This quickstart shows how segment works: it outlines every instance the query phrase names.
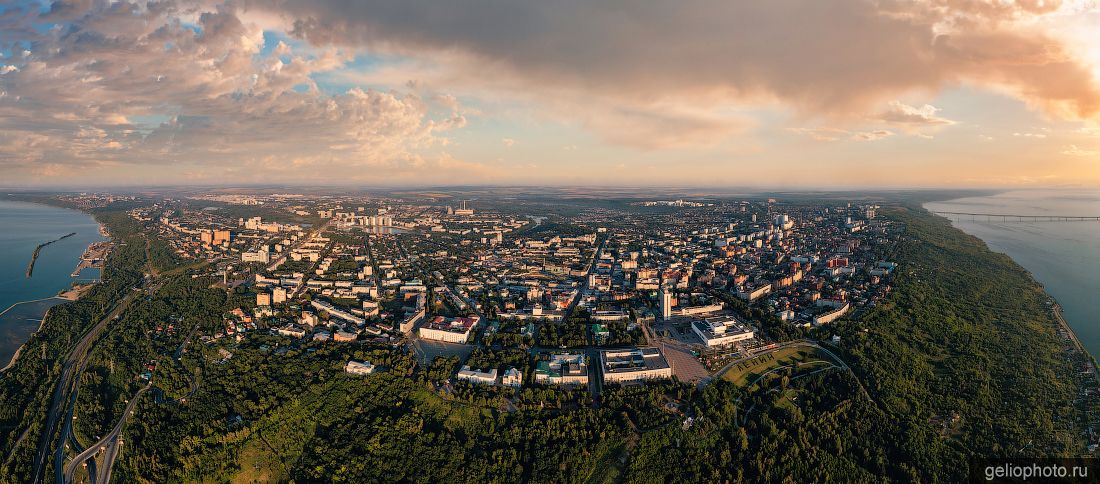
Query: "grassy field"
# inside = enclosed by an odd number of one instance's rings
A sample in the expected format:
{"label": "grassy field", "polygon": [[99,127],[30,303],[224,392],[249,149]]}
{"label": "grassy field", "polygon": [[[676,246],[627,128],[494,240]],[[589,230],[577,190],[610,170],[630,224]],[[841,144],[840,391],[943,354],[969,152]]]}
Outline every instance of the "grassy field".
{"label": "grassy field", "polygon": [[732,367],[721,376],[725,379],[740,387],[744,387],[769,371],[784,366],[796,366],[800,369],[809,368],[817,369],[828,364],[837,364],[830,356],[811,346],[792,346],[747,360]]}

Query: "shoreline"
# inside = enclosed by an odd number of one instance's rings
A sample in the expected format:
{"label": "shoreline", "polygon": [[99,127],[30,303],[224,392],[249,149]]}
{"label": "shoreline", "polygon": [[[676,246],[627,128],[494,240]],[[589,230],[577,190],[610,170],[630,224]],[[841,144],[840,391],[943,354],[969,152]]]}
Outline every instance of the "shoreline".
{"label": "shoreline", "polygon": [[12,309],[20,305],[47,301],[55,299],[60,300],[57,304],[52,305],[45,310],[39,320],[38,326],[16,350],[8,363],[2,368],[0,368],[0,373],[5,372],[15,364],[20,356],[25,346],[30,339],[42,329],[52,307],[61,304],[74,301],[58,296],[52,296],[45,298],[17,302],[0,312],[0,318]]}
{"label": "shoreline", "polygon": [[[70,275],[69,286],[50,296],[15,302],[0,312],[0,318],[19,305],[38,303],[57,299],[57,304],[52,304],[42,312],[35,330],[29,333],[16,349],[7,363],[0,369],[0,373],[4,373],[16,364],[26,345],[37,333],[41,331],[53,307],[64,303],[77,301],[99,281],[89,284],[78,284]],[[98,246],[106,245],[102,252],[103,258],[101,264],[105,265],[106,259],[113,246],[109,231],[106,226],[91,213],[72,207],[35,201],[13,200],[14,201],[74,211],[90,217],[96,225],[96,233],[104,239],[91,242],[85,249],[77,266],[79,268],[84,256],[91,250]],[[58,239],[38,246],[35,251],[35,257],[43,246],[73,236],[75,231]]]}
{"label": "shoreline", "polygon": [[1073,329],[1065,319],[1062,314],[1062,308],[1055,298],[1043,290],[1049,299],[1053,314],[1058,324],[1066,333],[1069,339],[1077,350],[1079,352],[1086,356],[1091,363],[1091,371],[1095,379],[1100,383],[1100,369],[1097,368],[1096,359],[1083,345]]}
{"label": "shoreline", "polygon": [[956,230],[980,240],[987,250],[1007,256],[1026,273],[1029,278],[1037,285],[1049,302],[1051,310],[1058,325],[1066,331],[1071,341],[1078,351],[1084,354],[1092,364],[1095,375],[1100,383],[1100,370],[1096,364],[1096,358],[1081,341],[1072,327],[1065,318],[1063,314],[1063,309],[1060,303],[1054,295],[1050,293],[1046,286],[1038,280],[1032,270],[1022,264],[1006,252],[996,250],[990,247],[988,242],[980,236],[972,234],[957,225],[955,221],[945,217],[933,214],[931,209],[925,206],[929,203],[949,203],[959,199],[933,201],[922,203],[918,206],[931,216],[946,219],[949,225]]}

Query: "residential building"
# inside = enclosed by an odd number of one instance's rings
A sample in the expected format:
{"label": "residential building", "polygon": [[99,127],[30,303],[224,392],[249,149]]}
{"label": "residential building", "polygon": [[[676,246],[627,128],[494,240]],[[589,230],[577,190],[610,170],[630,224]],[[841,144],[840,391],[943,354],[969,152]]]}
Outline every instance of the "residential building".
{"label": "residential building", "polygon": [[661,317],[661,319],[666,321],[671,319],[672,311],[672,295],[667,289],[662,286],[659,292],[659,306]]}

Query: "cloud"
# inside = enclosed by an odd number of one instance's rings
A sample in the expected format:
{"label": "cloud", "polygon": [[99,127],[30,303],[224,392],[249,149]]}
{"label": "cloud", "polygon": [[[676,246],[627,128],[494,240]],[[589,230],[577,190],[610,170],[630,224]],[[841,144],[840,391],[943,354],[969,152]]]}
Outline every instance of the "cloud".
{"label": "cloud", "polygon": [[[293,179],[303,174],[293,169],[307,163],[318,174],[339,169],[342,179],[375,178],[383,171],[365,172],[362,168],[385,168],[394,173],[441,159],[446,132],[462,128],[466,121],[453,97],[425,101],[415,94],[354,88],[335,94],[323,93],[311,76],[344,67],[352,58],[334,47],[297,51],[282,41],[265,55],[263,29],[243,20],[232,6],[207,7],[189,3],[120,2],[55,2],[47,12],[39,14],[35,6],[0,18],[0,49],[30,42],[31,53],[11,60],[0,74],[0,168],[13,175],[48,176],[84,170],[81,175],[93,180],[97,173],[126,166],[162,165],[162,176],[182,166],[208,166],[195,173],[240,174],[239,166],[253,171],[242,173],[252,179]],[[47,30],[27,28],[36,23],[64,19],[64,23]],[[19,43],[6,46],[9,31],[21,31]],[[72,170],[40,169],[46,166],[68,166]]]}
{"label": "cloud", "polygon": [[955,124],[954,121],[935,115],[940,109],[928,104],[918,107],[911,106],[897,101],[893,101],[889,103],[889,109],[881,113],[877,117],[878,120],[908,128],[940,127]]}
{"label": "cloud", "polygon": [[851,139],[865,141],[873,141],[883,139],[894,135],[894,133],[888,130],[875,130],[871,131],[857,132],[852,134]]}
{"label": "cloud", "polygon": [[[1005,91],[1058,118],[1089,118],[1100,112],[1100,89],[1089,66],[1078,60],[1063,39],[1036,26],[1034,19],[1058,11],[1060,2],[951,1],[903,2],[870,0],[735,2],[720,0],[686,0],[679,2],[589,2],[578,0],[555,2],[501,2],[493,0],[462,2],[355,0],[320,0],[309,2],[253,0],[248,7],[278,13],[293,25],[292,34],[316,45],[334,45],[431,59],[455,78],[470,74],[526,87],[568,87],[588,95],[641,103],[673,98],[701,103],[777,101],[813,116],[861,115],[902,93],[935,91],[962,83]],[[924,106],[907,115],[922,117]],[[925,122],[944,121],[933,116]]]}
{"label": "cloud", "polygon": [[878,129],[859,131],[851,131],[837,128],[821,127],[815,128],[792,128],[790,131],[807,136],[816,141],[831,142],[846,140],[853,141],[873,141],[883,139],[894,135],[895,133],[891,131],[883,129]]}
{"label": "cloud", "polygon": [[508,138],[503,138],[502,140],[502,144],[507,148],[509,148],[515,145],[516,141],[514,139]]}
{"label": "cloud", "polygon": [[1072,156],[1095,157],[1100,157],[1100,150],[1089,150],[1080,148],[1075,145],[1068,145],[1063,149],[1062,154]]}

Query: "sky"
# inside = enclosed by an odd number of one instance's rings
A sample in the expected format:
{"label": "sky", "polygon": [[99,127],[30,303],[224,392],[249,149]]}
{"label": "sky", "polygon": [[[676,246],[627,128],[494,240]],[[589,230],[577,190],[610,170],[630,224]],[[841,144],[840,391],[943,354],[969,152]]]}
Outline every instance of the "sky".
{"label": "sky", "polygon": [[294,184],[317,185],[585,185],[822,188],[1003,188],[1100,186],[1100,5],[1094,0],[783,0],[431,1],[427,0],[49,1],[0,1],[0,187]]}

